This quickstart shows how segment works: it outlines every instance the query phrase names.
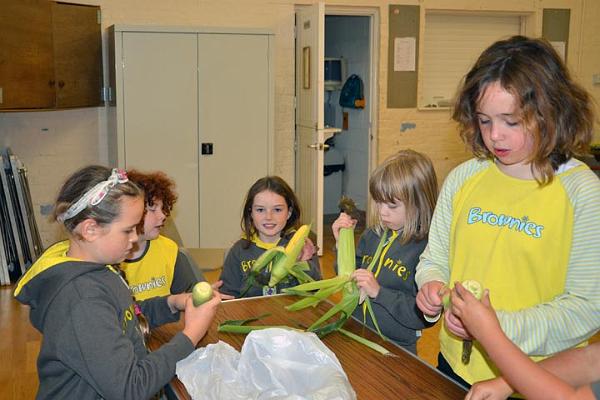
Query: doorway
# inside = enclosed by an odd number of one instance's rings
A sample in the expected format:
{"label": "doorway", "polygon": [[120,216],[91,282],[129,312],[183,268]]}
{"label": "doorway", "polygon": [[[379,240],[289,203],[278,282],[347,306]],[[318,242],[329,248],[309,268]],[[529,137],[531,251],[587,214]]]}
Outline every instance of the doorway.
{"label": "doorway", "polygon": [[[330,224],[339,212],[337,205],[342,194],[351,197],[362,211],[368,210],[368,175],[375,163],[377,99],[378,23],[378,8],[370,8],[337,6],[327,7],[322,2],[307,6],[297,6],[296,17],[296,182],[295,188],[303,208],[303,223],[311,223],[316,237],[316,244],[322,249],[324,229],[330,229]],[[362,81],[366,104],[365,108],[343,107],[339,106],[339,97],[345,81],[355,73]],[[343,68],[342,77],[331,76],[326,68],[341,64]],[[332,79],[339,84],[332,85]]]}
{"label": "doorway", "polygon": [[370,107],[360,108],[346,108],[340,106],[339,100],[343,84],[351,75],[357,75],[362,81],[367,104],[373,100],[369,96],[371,83],[370,78],[371,63],[370,52],[371,43],[370,32],[371,17],[362,15],[336,15],[325,13],[325,59],[340,62],[342,74],[342,85],[328,84],[328,79],[334,78],[327,70],[327,60],[325,70],[324,121],[326,126],[341,128],[341,130],[325,142],[330,146],[324,152],[324,229],[327,229],[339,213],[338,202],[342,195],[352,198],[361,212],[366,212],[368,201],[368,183],[370,150]]}

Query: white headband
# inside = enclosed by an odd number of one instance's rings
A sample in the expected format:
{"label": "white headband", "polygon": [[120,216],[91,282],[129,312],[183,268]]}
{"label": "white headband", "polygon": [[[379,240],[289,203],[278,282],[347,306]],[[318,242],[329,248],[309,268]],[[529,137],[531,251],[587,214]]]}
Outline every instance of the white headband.
{"label": "white headband", "polygon": [[114,168],[107,180],[99,183],[85,193],[78,201],[73,204],[63,213],[57,216],[57,221],[61,223],[72,218],[91,205],[93,206],[100,203],[114,186],[120,183],[124,183],[128,181],[127,175],[124,170]]}

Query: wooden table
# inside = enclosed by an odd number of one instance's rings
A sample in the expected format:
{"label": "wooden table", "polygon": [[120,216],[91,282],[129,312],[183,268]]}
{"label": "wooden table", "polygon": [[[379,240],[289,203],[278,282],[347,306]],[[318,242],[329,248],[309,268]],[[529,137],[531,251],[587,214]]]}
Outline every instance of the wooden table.
{"label": "wooden table", "polygon": [[[359,399],[463,399],[466,393],[464,389],[415,356],[392,343],[383,341],[374,333],[355,320],[349,320],[343,328],[365,337],[382,345],[391,351],[393,355],[384,356],[337,332],[330,334],[321,340],[335,353]],[[245,335],[216,332],[218,324],[226,320],[247,319],[267,312],[271,315],[251,324],[270,325],[285,325],[292,326],[296,323],[309,325],[327,310],[332,304],[322,303],[317,307],[295,312],[285,311],[284,306],[295,301],[295,297],[283,295],[223,301],[211,328],[198,347],[203,347],[221,340],[231,345],[239,351],[245,339]],[[182,321],[178,323],[168,324],[154,330],[149,341],[150,349],[156,349],[184,327]],[[191,399],[185,388],[178,379],[174,378],[170,385],[180,399]]]}

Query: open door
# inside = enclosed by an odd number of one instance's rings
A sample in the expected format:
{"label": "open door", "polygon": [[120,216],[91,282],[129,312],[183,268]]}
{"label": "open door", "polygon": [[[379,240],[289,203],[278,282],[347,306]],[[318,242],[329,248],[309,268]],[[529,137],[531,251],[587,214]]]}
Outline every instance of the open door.
{"label": "open door", "polygon": [[325,7],[323,2],[299,8],[296,13],[296,164],[296,191],[304,213],[303,223],[312,223],[312,230],[316,235],[316,244],[319,249],[318,255],[322,255],[323,239],[324,151],[327,146],[324,142],[327,138],[332,136],[337,129],[324,129],[324,39]]}

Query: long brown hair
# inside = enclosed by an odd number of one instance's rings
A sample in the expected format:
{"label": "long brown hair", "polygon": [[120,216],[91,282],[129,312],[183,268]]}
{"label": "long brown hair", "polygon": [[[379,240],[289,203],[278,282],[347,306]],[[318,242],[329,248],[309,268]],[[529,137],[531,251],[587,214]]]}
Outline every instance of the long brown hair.
{"label": "long brown hair", "polygon": [[246,196],[243,207],[241,222],[241,227],[244,237],[249,241],[257,232],[252,220],[252,206],[256,195],[264,191],[269,191],[278,194],[284,198],[290,212],[290,215],[282,232],[282,236],[297,228],[300,223],[301,213],[300,205],[294,192],[286,182],[278,176],[267,176],[257,180],[250,188]]}
{"label": "long brown hair", "polygon": [[515,36],[505,40],[497,41],[484,51],[465,77],[457,96],[452,117],[459,125],[460,134],[465,143],[470,146],[475,157],[493,159],[493,155],[485,146],[478,123],[477,108],[487,88],[493,83],[497,82],[508,92],[514,96],[520,109],[520,116],[523,126],[533,139],[534,151],[530,158],[533,174],[541,186],[550,183],[558,166],[574,156],[584,154],[591,142],[594,122],[594,116],[590,98],[587,92],[572,79],[567,68],[553,47],[545,39],[533,39],[522,36]]}

